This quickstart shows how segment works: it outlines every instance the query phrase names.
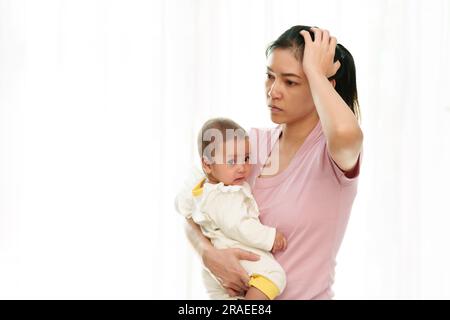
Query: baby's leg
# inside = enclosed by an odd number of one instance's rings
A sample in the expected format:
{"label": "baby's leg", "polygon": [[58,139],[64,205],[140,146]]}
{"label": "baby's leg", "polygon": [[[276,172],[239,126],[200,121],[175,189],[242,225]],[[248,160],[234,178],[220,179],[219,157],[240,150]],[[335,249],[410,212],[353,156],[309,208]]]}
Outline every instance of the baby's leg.
{"label": "baby's leg", "polygon": [[249,288],[245,296],[245,300],[269,300],[269,299],[263,292],[253,286]]}
{"label": "baby's leg", "polygon": [[270,253],[259,251],[255,251],[260,255],[260,260],[256,261],[250,261],[242,260],[241,264],[250,276],[250,280],[249,282],[250,288],[244,299],[255,299],[268,300],[275,299],[284,289],[286,285],[286,278],[284,270],[281,266],[273,257]]}

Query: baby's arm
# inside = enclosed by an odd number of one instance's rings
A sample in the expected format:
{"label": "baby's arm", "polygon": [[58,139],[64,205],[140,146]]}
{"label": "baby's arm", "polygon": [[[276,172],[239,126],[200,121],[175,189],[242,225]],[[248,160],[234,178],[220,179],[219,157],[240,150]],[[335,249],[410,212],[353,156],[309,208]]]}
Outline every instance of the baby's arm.
{"label": "baby's arm", "polygon": [[219,193],[214,195],[208,200],[204,209],[210,217],[227,237],[238,241],[248,246],[260,249],[267,251],[271,251],[274,246],[276,235],[276,229],[263,225],[257,217],[252,216],[248,213],[249,209],[246,204],[245,199],[245,195],[239,192],[232,192],[228,193]]}

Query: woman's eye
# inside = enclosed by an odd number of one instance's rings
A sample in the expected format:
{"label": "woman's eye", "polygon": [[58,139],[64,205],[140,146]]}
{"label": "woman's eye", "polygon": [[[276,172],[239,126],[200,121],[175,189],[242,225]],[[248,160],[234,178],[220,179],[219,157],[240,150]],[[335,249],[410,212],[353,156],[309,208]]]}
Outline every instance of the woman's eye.
{"label": "woman's eye", "polygon": [[267,77],[267,79],[273,79],[274,78],[273,75],[272,75],[268,73],[266,73]]}
{"label": "woman's eye", "polygon": [[292,81],[288,81],[290,80],[286,81],[286,82],[288,86],[292,86],[296,85],[296,83]]}

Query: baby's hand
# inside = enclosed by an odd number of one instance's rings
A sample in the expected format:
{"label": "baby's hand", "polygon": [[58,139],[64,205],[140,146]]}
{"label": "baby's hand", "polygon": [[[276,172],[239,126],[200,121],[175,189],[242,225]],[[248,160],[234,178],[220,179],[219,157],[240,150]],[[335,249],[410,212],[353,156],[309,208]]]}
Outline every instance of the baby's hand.
{"label": "baby's hand", "polygon": [[276,253],[274,252],[285,250],[287,246],[287,241],[285,237],[281,232],[277,231],[276,230],[276,234],[272,250],[271,251],[272,253]]}

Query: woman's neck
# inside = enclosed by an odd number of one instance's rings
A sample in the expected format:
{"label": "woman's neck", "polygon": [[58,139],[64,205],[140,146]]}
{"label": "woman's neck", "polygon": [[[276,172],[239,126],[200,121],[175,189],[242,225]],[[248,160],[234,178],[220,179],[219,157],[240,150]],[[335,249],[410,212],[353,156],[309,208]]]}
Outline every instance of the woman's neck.
{"label": "woman's neck", "polygon": [[316,126],[320,120],[318,116],[317,112],[314,112],[308,117],[295,122],[290,123],[286,123],[282,125],[282,134],[280,138],[280,144],[287,146],[292,146],[303,143],[307,137]]}

